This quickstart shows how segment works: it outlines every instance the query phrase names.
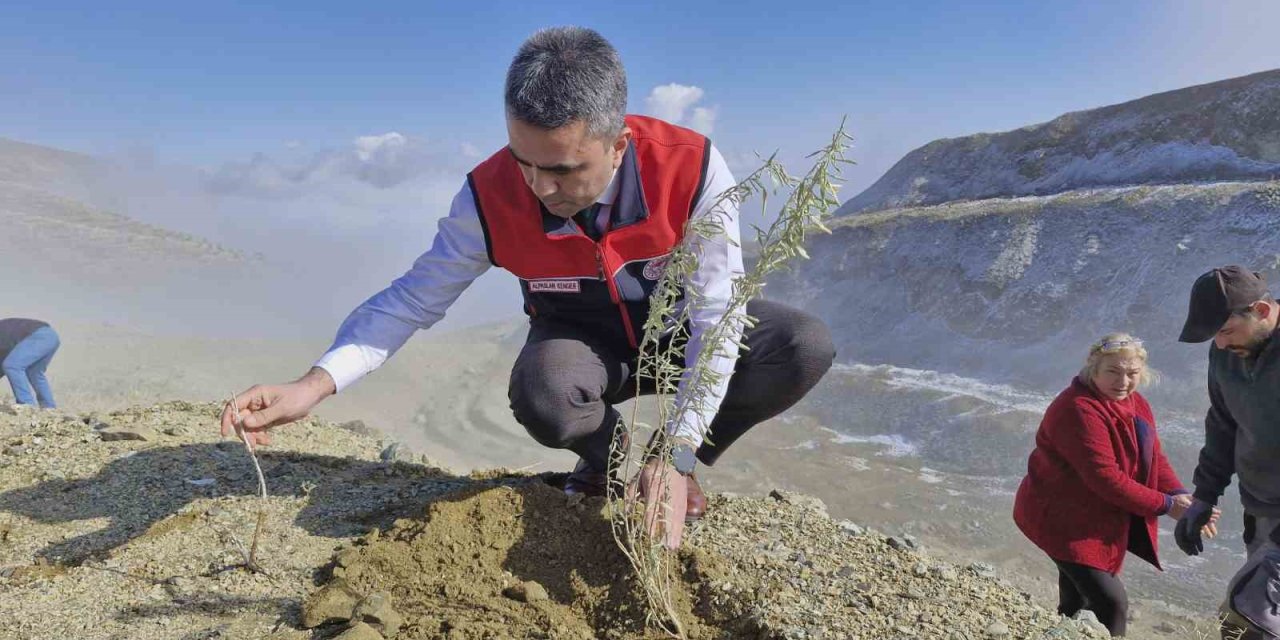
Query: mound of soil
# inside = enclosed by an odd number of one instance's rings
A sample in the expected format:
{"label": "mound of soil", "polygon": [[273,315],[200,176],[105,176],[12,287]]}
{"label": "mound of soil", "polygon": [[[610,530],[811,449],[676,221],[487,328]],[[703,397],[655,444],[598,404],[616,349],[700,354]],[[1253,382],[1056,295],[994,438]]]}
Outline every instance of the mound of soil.
{"label": "mound of soil", "polygon": [[[609,638],[624,639],[659,637],[646,630],[643,594],[635,583],[630,565],[613,540],[602,499],[572,500],[540,478],[508,479],[499,487],[468,490],[432,504],[422,519],[400,519],[389,531],[367,535],[360,544],[340,553],[334,573],[359,593],[388,592],[407,622],[401,634],[411,638],[484,638],[503,637]],[[690,585],[682,583],[681,612],[693,638],[725,637],[721,629],[700,624],[693,611]]]}

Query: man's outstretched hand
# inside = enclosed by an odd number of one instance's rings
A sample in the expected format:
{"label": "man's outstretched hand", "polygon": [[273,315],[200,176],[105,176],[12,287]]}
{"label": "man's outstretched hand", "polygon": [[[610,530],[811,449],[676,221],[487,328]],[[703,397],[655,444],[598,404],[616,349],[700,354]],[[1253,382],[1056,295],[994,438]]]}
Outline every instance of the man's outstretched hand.
{"label": "man's outstretched hand", "polygon": [[1220,512],[1212,505],[1196,498],[1179,519],[1175,528],[1175,540],[1179,548],[1185,553],[1192,556],[1199,555],[1204,549],[1202,533],[1211,538],[1216,534],[1216,524]]}
{"label": "man's outstretched hand", "polygon": [[239,394],[223,408],[220,423],[222,437],[233,436],[238,422],[253,445],[265,445],[270,443],[269,428],[290,423],[305,417],[324,399],[336,392],[336,386],[327,372],[314,366],[307,374],[293,382],[281,385],[256,385]]}
{"label": "man's outstretched hand", "polygon": [[653,539],[661,539],[666,548],[672,550],[678,549],[682,540],[687,508],[688,480],[666,461],[654,458],[649,460],[628,489],[629,498],[634,499],[637,491],[645,503],[643,520],[646,532]]}

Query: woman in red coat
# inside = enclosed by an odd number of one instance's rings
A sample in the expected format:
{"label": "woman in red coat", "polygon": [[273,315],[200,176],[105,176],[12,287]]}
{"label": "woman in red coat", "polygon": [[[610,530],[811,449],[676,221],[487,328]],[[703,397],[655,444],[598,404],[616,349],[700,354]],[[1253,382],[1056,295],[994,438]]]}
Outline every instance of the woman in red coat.
{"label": "woman in red coat", "polygon": [[[1059,573],[1059,613],[1070,616],[1089,608],[1114,636],[1125,635],[1128,598],[1118,576],[1127,551],[1160,568],[1157,553],[1157,517],[1165,514],[1177,520],[1192,500],[1167,461],[1158,438],[1151,408],[1136,388],[1148,382],[1147,353],[1141,341],[1127,334],[1110,334],[1091,347],[1085,366],[1071,384],[1050,404],[1036,434],[1036,446],[1029,458],[1028,471],[1017,492],[1013,517],[1020,530],[1056,563]],[[1216,518],[1204,531],[1210,537],[1216,533]]]}

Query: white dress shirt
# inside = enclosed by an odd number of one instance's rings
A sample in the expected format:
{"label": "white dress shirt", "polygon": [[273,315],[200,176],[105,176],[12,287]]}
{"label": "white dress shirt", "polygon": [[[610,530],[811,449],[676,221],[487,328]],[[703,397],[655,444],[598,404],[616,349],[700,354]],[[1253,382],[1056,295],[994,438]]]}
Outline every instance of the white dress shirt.
{"label": "white dress shirt", "polygon": [[[439,321],[462,292],[491,266],[475,201],[466,181],[453,200],[448,217],[441,219],[432,247],[418,258],[406,273],[356,308],[343,322],[330,349],[314,364],[331,375],[339,392],[380,366],[419,329],[427,329]],[[718,204],[724,235],[707,239],[690,238],[699,254],[699,268],[684,286],[701,302],[690,309],[690,339],[686,347],[686,362],[695,363],[704,349],[717,348],[704,343],[704,335],[724,317],[731,299],[734,280],[743,273],[737,205],[728,201]],[[679,417],[666,427],[669,433],[701,443],[705,432],[720,407],[736,362],[738,349],[727,341],[711,360],[711,368],[719,374],[719,382],[706,394],[701,410],[676,411]],[[720,152],[712,145],[703,190],[691,216],[695,218],[711,214],[722,194],[736,184]],[[610,208],[618,190],[617,172],[597,201]],[[683,407],[689,378],[687,369],[675,397],[677,408]],[[735,341],[741,338],[742,326],[738,322],[726,334]],[[610,213],[602,207],[601,216]]]}

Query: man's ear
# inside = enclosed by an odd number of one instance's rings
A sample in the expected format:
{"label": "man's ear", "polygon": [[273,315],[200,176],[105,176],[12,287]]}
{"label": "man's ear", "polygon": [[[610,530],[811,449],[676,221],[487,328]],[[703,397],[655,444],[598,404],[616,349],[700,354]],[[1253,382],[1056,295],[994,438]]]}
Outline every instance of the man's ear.
{"label": "man's ear", "polygon": [[632,131],[629,127],[624,126],[612,143],[611,148],[613,159],[613,166],[615,169],[621,164],[622,158],[633,135]]}
{"label": "man's ear", "polygon": [[1276,303],[1264,301],[1260,301],[1253,304],[1252,307],[1254,311],[1261,319],[1269,319],[1276,311]]}

